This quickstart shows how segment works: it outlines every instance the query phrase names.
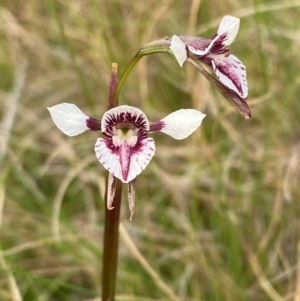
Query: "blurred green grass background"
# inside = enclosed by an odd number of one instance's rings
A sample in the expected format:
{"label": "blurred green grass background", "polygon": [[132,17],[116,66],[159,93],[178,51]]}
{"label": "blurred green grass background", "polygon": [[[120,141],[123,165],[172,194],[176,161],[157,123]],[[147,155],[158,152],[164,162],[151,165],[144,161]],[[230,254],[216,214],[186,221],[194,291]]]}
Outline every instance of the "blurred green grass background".
{"label": "blurred green grass background", "polygon": [[200,130],[184,141],[174,141],[164,134],[155,136],[157,151],[150,165],[137,179],[135,215],[130,223],[126,191],[123,200],[117,291],[117,301],[185,300],[189,301],[300,300],[300,211],[299,207],[300,195],[300,101],[300,55],[300,0],[272,1],[255,0],[127,1],[122,0],[12,1],[5,0],[0,3],[0,121],[1,130],[0,181],[0,301],[100,300],[101,292],[100,286],[103,232],[105,171],[97,161],[93,148],[99,134],[90,132],[73,138],[65,137],[54,125],[46,108],[62,102],[76,103],[89,116],[101,118],[107,103],[111,63],[118,62],[120,74],[140,47],[155,39],[176,34],[188,34],[209,37],[215,33],[222,16],[230,14],[241,18],[240,31],[230,50],[247,66],[249,89],[249,103],[253,118],[247,121],[199,74],[188,63],[181,69],[173,57],[164,53],[142,58],[130,75],[120,95],[120,104],[139,106],[152,121],[181,108],[196,108],[207,114]]}

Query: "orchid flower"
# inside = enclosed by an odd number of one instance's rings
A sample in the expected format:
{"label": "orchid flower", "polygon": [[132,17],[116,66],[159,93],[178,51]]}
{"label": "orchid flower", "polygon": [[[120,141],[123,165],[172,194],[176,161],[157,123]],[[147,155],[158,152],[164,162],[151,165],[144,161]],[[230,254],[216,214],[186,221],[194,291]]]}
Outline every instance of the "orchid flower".
{"label": "orchid flower", "polygon": [[237,57],[229,53],[229,46],[234,40],[238,32],[240,21],[238,18],[231,16],[225,16],[221,21],[217,33],[210,39],[200,37],[188,36],[181,36],[173,35],[171,42],[170,48],[181,67],[186,60],[193,64],[204,75],[211,80],[210,77],[205,70],[196,63],[198,60],[212,68],[222,85],[213,80],[213,82],[217,87],[229,100],[246,118],[250,118],[251,114],[246,101],[248,94],[248,86],[246,78],[246,68]]}
{"label": "orchid flower", "polygon": [[94,149],[99,162],[109,171],[107,205],[107,209],[113,209],[112,205],[116,184],[116,178],[129,185],[128,194],[131,219],[134,212],[135,198],[134,180],[148,165],[155,153],[155,144],[153,139],[148,137],[148,133],[157,132],[162,132],[178,140],[184,139],[194,132],[200,125],[203,119],[206,115],[194,109],[182,109],[174,112],[162,119],[154,122],[149,122],[146,116],[140,109],[125,105],[119,106],[106,111],[101,120],[94,119],[88,116],[79,109],[76,105],[67,103],[62,103],[49,108],[48,109],[55,124],[63,133],[69,136],[75,136],[88,130],[101,132],[104,137],[97,139]]}

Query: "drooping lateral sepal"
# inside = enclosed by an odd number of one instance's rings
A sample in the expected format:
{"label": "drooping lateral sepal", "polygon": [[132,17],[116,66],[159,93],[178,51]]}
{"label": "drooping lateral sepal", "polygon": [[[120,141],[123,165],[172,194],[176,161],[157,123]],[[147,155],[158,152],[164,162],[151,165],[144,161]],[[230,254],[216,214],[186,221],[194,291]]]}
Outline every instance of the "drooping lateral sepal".
{"label": "drooping lateral sepal", "polygon": [[134,213],[135,205],[135,179],[128,183],[128,198],[130,213],[130,220],[131,222]]}
{"label": "drooping lateral sepal", "polygon": [[109,171],[108,175],[107,192],[107,209],[110,210],[114,209],[113,205],[114,195],[115,197],[116,185],[116,181],[117,181],[113,174],[112,175]]}

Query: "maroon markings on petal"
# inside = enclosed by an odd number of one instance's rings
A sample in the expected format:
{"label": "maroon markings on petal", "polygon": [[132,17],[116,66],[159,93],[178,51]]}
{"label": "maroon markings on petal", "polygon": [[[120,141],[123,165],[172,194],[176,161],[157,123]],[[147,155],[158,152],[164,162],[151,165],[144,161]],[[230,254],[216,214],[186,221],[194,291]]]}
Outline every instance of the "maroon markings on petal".
{"label": "maroon markings on petal", "polygon": [[97,139],[95,150],[96,155],[100,163],[110,172],[124,183],[127,183],[131,181],[144,170],[152,158],[155,152],[155,145],[152,138],[147,138],[147,134],[143,129],[139,129],[136,134],[138,139],[134,142],[130,140],[122,139],[122,137],[112,137],[102,138]]}
{"label": "maroon markings on petal", "polygon": [[251,114],[250,109],[247,103],[245,98],[240,97],[237,93],[226,86],[216,78],[213,76],[203,68],[190,59],[188,59],[190,63],[194,65],[198,70],[201,73],[211,82],[212,82],[222,95],[240,112],[246,119],[250,119],[251,118]]}
{"label": "maroon markings on petal", "polygon": [[106,169],[116,177],[122,181],[123,182],[125,182],[122,175],[120,162],[119,151],[119,147],[115,147],[112,143],[112,140],[107,138],[103,139],[104,138],[98,138],[94,148],[95,150],[96,155],[99,161],[104,167]]}
{"label": "maroon markings on petal", "polygon": [[110,150],[111,154],[116,154],[118,155],[120,151],[120,147],[113,144],[113,142],[111,138],[106,138],[104,139],[103,139],[105,143],[107,148]]}
{"label": "maroon markings on petal", "polygon": [[103,116],[101,126],[102,124],[102,131],[109,136],[111,136],[113,127],[119,124],[125,124],[132,125],[136,128],[140,128],[146,130],[144,131],[148,131],[149,127],[149,122],[145,114],[140,110],[136,108],[124,105],[125,106],[122,106],[116,107],[106,112]]}
{"label": "maroon markings on petal", "polygon": [[224,43],[226,40],[228,36],[227,33],[224,33],[220,35],[216,35],[212,38],[216,38],[217,39],[213,42],[211,47],[209,51],[212,54],[223,54],[229,51],[229,49]]}
{"label": "maroon markings on petal", "polygon": [[86,124],[88,128],[92,131],[101,131],[101,121],[93,118],[91,117],[88,118],[90,119],[86,119]]}
{"label": "maroon markings on petal", "polygon": [[189,55],[193,56],[193,54],[201,53],[201,55],[205,55],[209,48],[212,41],[211,39],[201,38],[203,37],[187,36],[180,36],[180,38],[187,46],[189,51]]}
{"label": "maroon markings on petal", "polygon": [[121,168],[122,173],[124,181],[127,181],[129,171],[131,155],[131,148],[127,141],[125,139],[122,144],[121,144],[119,148],[119,152]]}
{"label": "maroon markings on petal", "polygon": [[248,95],[248,86],[246,78],[246,70],[245,66],[241,62],[240,60],[233,55],[229,55],[222,59],[216,59],[212,61],[212,65],[215,72],[220,81],[229,88],[233,90],[240,95],[241,98],[246,98]]}
{"label": "maroon markings on petal", "polygon": [[118,117],[117,122],[120,123],[128,123],[132,124],[136,127],[138,128],[142,128],[146,129],[147,120],[141,115],[133,114],[130,112],[122,112]]}
{"label": "maroon markings on petal", "polygon": [[130,181],[133,179],[144,170],[151,160],[155,152],[155,144],[153,139],[151,138],[143,138],[145,139],[140,139],[136,145],[136,146],[131,149],[131,159],[129,172],[128,179],[126,180]]}
{"label": "maroon markings on petal", "polygon": [[[190,37],[184,36],[183,38],[179,37],[186,43],[188,50],[188,57],[194,59],[198,59],[202,61],[207,56],[205,55],[213,54],[218,55],[222,54],[227,53],[229,52],[229,48],[226,46],[224,42],[226,41],[227,37],[227,33],[224,33],[220,35],[214,35],[211,39],[207,39],[199,37]],[[205,63],[209,63],[209,61],[204,61]]]}
{"label": "maroon markings on petal", "polygon": [[149,132],[161,132],[161,131],[165,126],[165,122],[164,122],[160,120],[161,121],[150,122],[150,127]]}

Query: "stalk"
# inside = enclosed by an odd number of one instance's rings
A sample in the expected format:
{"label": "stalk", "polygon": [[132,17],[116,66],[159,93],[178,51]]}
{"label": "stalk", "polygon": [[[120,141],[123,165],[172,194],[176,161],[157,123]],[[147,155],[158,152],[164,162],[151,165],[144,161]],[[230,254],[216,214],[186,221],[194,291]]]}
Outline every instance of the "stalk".
{"label": "stalk", "polygon": [[[115,295],[116,280],[118,259],[119,225],[121,205],[122,189],[122,183],[114,177],[113,182],[113,186],[109,181],[109,174],[108,172],[106,185],[105,200],[108,200],[108,196],[110,199],[111,192],[107,189],[115,189],[112,204],[114,208],[112,209],[108,209],[109,206],[105,206],[105,215],[104,234],[103,257],[102,284],[102,301],[114,301]],[[109,97],[107,108],[108,110],[118,105],[118,100],[115,94],[118,85],[117,78],[117,71],[118,67],[116,63],[112,63],[112,68],[110,84]]]}
{"label": "stalk", "polygon": [[145,56],[157,53],[168,53],[172,54],[172,52],[169,47],[170,47],[170,42],[168,38],[161,38],[163,39],[156,40],[147,44],[140,48],[140,49],[137,53],[133,58],[121,76],[117,87],[115,92],[114,99],[117,99],[120,92],[128,76],[134,67],[143,56]]}
{"label": "stalk", "polygon": [[[105,212],[104,244],[103,249],[103,261],[102,284],[102,301],[115,301],[115,293],[116,281],[118,258],[118,254],[119,232],[118,234],[120,215],[121,205],[122,185],[121,181],[117,180],[116,189],[114,198],[113,203],[114,209],[110,210],[106,207]],[[107,197],[107,190],[106,195]]]}

